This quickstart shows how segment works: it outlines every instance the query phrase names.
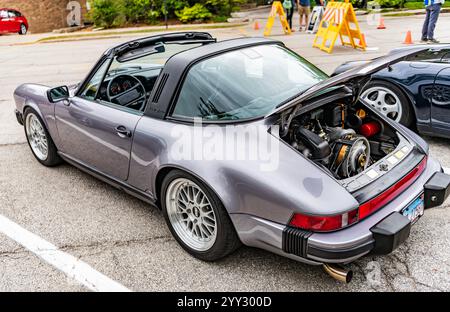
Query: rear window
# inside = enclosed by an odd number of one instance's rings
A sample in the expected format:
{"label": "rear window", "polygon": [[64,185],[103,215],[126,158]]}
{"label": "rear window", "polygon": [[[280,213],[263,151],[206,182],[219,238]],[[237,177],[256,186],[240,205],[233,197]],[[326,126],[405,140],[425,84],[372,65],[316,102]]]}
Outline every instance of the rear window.
{"label": "rear window", "polygon": [[326,74],[293,52],[279,45],[264,45],[247,48],[225,53],[202,61],[193,66],[186,77],[172,115],[177,118],[201,118],[205,120],[227,120],[250,119],[264,116],[282,103],[298,95],[319,82],[327,78]]}

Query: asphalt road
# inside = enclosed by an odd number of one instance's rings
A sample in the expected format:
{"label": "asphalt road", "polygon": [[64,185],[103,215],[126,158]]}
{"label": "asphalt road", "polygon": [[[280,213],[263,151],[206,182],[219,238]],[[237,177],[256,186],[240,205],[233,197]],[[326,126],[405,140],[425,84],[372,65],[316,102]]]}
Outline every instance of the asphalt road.
{"label": "asphalt road", "polygon": [[[105,49],[130,37],[46,44],[14,45],[15,39],[9,36],[0,38],[0,126],[0,215],[12,221],[58,247],[61,251],[76,257],[94,269],[131,290],[142,291],[389,291],[450,291],[450,209],[448,201],[444,207],[428,211],[413,228],[409,240],[391,255],[380,257],[366,257],[350,265],[356,275],[352,283],[344,285],[333,280],[318,267],[312,267],[259,250],[243,247],[227,258],[216,263],[207,263],[194,259],[182,250],[170,235],[160,211],[85,174],[68,164],[50,169],[39,165],[27,147],[23,130],[14,119],[12,92],[20,83],[28,82],[55,85],[79,82]],[[88,289],[8,237],[0,233],[0,291],[84,291]],[[282,36],[276,37],[329,73],[341,62],[353,59],[369,59],[382,54],[399,44],[403,31],[398,28],[405,23],[413,29],[420,29],[421,20],[416,17],[387,20],[388,29],[384,33],[376,32],[373,26],[363,25],[369,44],[379,48],[363,53],[339,47],[331,56],[311,48],[312,36],[296,33],[290,37]],[[431,154],[450,168],[450,140],[426,138],[431,147]],[[211,31],[220,39],[258,34],[249,27]],[[438,30],[438,34],[445,35],[443,30],[450,25],[447,16]],[[7,44],[1,45],[3,38]]]}

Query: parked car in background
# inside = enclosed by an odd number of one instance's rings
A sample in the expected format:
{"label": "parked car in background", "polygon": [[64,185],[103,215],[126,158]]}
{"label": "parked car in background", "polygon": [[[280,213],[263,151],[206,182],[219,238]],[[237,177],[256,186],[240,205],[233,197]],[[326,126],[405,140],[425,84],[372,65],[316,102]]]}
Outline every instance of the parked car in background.
{"label": "parked car in background", "polygon": [[18,33],[24,35],[27,33],[29,25],[27,20],[23,14],[16,10],[12,9],[2,8],[0,11],[0,33]]}
{"label": "parked car in background", "polygon": [[[386,116],[408,127],[415,126],[420,133],[435,136],[450,138],[450,44],[439,44],[437,45],[429,45],[425,50],[423,45],[406,47],[394,50],[389,54],[394,54],[409,50],[411,54],[400,62],[387,67],[373,74],[371,79],[360,96],[365,102]],[[371,61],[351,61],[343,64],[336,69],[333,75],[337,75],[357,66],[363,66]]]}

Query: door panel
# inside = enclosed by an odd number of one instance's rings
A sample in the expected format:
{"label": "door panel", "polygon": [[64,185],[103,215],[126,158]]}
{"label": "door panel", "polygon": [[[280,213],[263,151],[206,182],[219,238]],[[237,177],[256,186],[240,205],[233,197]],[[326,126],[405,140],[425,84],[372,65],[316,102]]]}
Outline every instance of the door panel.
{"label": "door panel", "polygon": [[20,30],[20,24],[21,26],[20,18],[16,16],[16,13],[11,11],[8,12],[11,23],[11,32],[16,33],[18,33]]}
{"label": "door panel", "polygon": [[433,90],[432,106],[431,110],[432,118],[432,125],[433,127],[450,129],[450,66],[440,71],[436,77]]}
{"label": "door panel", "polygon": [[68,106],[61,102],[55,105],[55,110],[56,122],[63,152],[77,160],[112,177],[124,181],[127,179],[128,175],[129,164],[132,140],[135,128],[137,123],[141,117],[141,115],[115,107],[86,100],[78,97],[73,97],[70,101]]}

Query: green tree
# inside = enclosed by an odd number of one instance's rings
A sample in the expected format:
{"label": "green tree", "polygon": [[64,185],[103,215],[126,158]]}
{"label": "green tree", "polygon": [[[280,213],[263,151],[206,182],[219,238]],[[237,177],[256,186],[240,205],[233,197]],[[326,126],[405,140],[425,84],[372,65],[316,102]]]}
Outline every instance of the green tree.
{"label": "green tree", "polygon": [[93,8],[90,13],[90,17],[94,22],[96,26],[109,27],[113,26],[117,18],[120,16],[121,12],[119,2],[118,0],[94,0],[92,4]]}
{"label": "green tree", "polygon": [[209,19],[213,16],[211,12],[200,3],[197,3],[191,7],[185,7],[181,10],[176,12],[176,14],[181,22],[186,23],[186,22],[195,21],[203,21]]}
{"label": "green tree", "polygon": [[212,20],[215,21],[225,21],[230,16],[231,12],[239,8],[239,5],[247,2],[247,0],[200,0],[198,1],[192,0],[99,0],[93,0],[92,5],[92,10],[89,17],[94,21],[95,25],[105,27],[120,26],[124,24],[145,23],[154,23],[160,21],[166,13],[169,18],[177,18],[183,22]]}

